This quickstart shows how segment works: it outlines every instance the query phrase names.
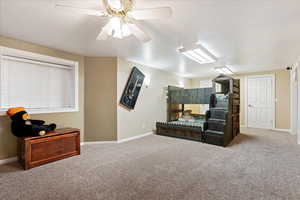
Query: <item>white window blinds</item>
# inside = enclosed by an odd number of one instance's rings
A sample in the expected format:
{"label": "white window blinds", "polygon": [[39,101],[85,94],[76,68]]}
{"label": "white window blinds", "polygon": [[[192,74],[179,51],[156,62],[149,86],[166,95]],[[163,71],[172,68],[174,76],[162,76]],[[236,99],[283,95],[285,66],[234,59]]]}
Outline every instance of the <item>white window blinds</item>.
{"label": "white window blinds", "polygon": [[20,106],[24,107],[30,111],[52,112],[56,112],[73,111],[77,109],[77,93],[76,89],[77,85],[75,66],[71,66],[43,61],[13,56],[2,55],[1,57],[0,74],[1,72],[0,81],[0,100],[1,110],[6,110],[11,107],[15,107]]}

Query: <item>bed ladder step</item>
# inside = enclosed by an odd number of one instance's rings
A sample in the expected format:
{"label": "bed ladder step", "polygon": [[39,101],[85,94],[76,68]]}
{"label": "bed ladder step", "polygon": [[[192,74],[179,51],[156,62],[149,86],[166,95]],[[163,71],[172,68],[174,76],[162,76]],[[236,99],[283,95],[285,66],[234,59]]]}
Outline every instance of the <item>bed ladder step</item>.
{"label": "bed ladder step", "polygon": [[215,134],[222,135],[225,133],[222,131],[218,131],[208,130],[204,132],[207,134]]}
{"label": "bed ladder step", "polygon": [[216,131],[224,131],[224,128],[226,124],[224,122],[214,121],[209,120],[206,122],[205,129],[205,130]]}
{"label": "bed ladder step", "polygon": [[223,109],[210,109],[209,114],[210,112],[210,118],[216,119],[220,119],[225,120],[226,116],[226,115],[228,111]]}

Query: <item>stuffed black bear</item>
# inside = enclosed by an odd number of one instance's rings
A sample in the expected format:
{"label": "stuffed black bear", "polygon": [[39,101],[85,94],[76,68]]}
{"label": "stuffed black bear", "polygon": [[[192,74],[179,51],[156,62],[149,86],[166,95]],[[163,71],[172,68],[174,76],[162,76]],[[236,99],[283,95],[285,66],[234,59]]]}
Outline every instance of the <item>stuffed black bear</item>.
{"label": "stuffed black bear", "polygon": [[45,121],[39,120],[31,120],[29,115],[25,110],[23,107],[18,107],[14,108],[10,108],[7,112],[7,114],[12,120],[11,129],[13,134],[17,137],[37,136],[41,136],[46,134],[47,132],[55,130],[56,126],[56,124],[44,125]]}

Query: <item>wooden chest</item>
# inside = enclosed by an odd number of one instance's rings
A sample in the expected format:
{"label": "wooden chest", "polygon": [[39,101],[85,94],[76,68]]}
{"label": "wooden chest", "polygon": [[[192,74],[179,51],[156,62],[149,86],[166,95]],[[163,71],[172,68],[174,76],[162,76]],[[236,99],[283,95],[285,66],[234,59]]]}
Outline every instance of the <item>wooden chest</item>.
{"label": "wooden chest", "polygon": [[18,158],[25,170],[47,163],[51,162],[76,155],[80,155],[80,130],[72,128],[64,128],[62,129],[58,129],[52,132],[50,132],[43,136],[31,137],[18,138]]}

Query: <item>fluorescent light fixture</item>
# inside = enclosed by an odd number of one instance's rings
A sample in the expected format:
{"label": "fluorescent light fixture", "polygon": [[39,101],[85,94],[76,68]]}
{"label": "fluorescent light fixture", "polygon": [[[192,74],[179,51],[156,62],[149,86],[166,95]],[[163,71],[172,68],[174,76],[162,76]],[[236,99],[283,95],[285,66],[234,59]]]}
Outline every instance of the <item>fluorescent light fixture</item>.
{"label": "fluorescent light fixture", "polygon": [[194,48],[187,49],[183,47],[178,49],[178,51],[187,57],[201,64],[206,64],[213,63],[217,61],[217,59],[215,56],[202,46],[198,44],[199,45],[195,45]]}
{"label": "fluorescent light fixture", "polygon": [[217,67],[216,66],[215,71],[221,74],[228,75],[230,75],[235,74],[230,70],[232,69],[230,69],[226,66],[222,67]]}

